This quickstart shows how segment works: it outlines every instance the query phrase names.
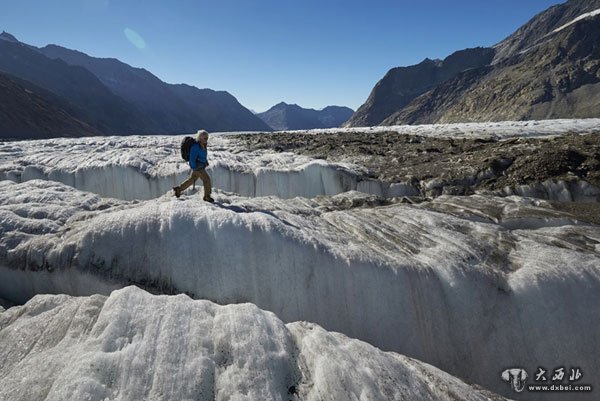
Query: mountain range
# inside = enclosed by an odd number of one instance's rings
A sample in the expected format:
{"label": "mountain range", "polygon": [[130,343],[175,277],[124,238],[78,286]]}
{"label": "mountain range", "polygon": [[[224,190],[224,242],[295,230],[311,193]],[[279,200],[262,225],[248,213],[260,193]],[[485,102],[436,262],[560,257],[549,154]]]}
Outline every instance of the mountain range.
{"label": "mountain range", "polygon": [[[115,59],[95,58],[80,52],[53,45],[39,48],[19,42],[14,36],[4,32],[0,36],[0,72],[4,82],[12,82],[1,87],[4,92],[0,96],[11,100],[17,87],[25,85],[36,98],[37,102],[27,103],[27,97],[19,97],[18,114],[14,111],[17,101],[3,103],[0,109],[0,137],[25,138],[63,136],[70,135],[70,129],[79,125],[83,127],[79,135],[108,134],[172,134],[193,132],[200,128],[212,131],[225,131],[244,130],[271,131],[270,127],[243,106],[229,92],[201,89],[182,84],[177,85],[165,83],[146,70],[132,67]],[[54,120],[55,124],[38,124],[43,119]],[[30,114],[31,119],[26,121],[21,119]],[[46,107],[39,107],[42,101]]]}
{"label": "mountain range", "polygon": [[540,119],[600,117],[600,0],[570,0],[541,12],[501,42],[490,48],[478,47],[456,51],[442,60],[425,59],[417,65],[392,68],[374,87],[365,103],[354,114],[350,108],[331,106],[319,111],[281,102],[264,113],[255,114],[243,106],[228,92],[197,88],[189,85],[165,83],[147,70],[130,66],[114,58],[96,58],[81,52],[54,45],[39,48],[21,42],[7,32],[0,34],[0,122],[0,138],[39,138],[60,136],[120,134],[176,134],[193,132],[200,128],[212,131],[260,131],[362,126]]}
{"label": "mountain range", "polygon": [[376,84],[367,100],[345,125],[358,126],[516,120],[600,117],[600,0],[571,0],[565,3],[554,6],[537,15],[507,38],[491,48],[468,49],[456,52],[442,61],[427,59],[417,65],[392,69]]}
{"label": "mountain range", "polygon": [[332,106],[328,106],[321,110],[307,109],[294,104],[289,104],[281,102],[262,113],[256,114],[274,130],[294,130],[320,128],[326,128],[339,127],[353,115],[354,111],[348,107]]}

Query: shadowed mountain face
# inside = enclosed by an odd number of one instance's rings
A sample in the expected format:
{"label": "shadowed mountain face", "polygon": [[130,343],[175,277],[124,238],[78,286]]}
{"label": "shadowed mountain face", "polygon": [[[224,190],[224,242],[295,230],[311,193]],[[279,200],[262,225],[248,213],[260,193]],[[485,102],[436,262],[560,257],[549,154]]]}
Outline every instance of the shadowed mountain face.
{"label": "shadowed mountain face", "polygon": [[70,65],[83,66],[97,76],[112,92],[133,104],[143,112],[155,131],[163,133],[188,132],[203,128],[213,131],[252,130],[270,130],[268,126],[239,103],[233,96],[226,92],[219,92],[208,89],[200,89],[187,85],[174,85],[166,83],[144,69],[132,67],[115,59],[106,59],[91,57],[83,53],[54,45],[50,45],[38,50],[49,58],[65,60]]}
{"label": "shadowed mountain face", "polygon": [[244,130],[269,130],[269,127],[256,117],[227,92],[219,92],[208,89],[199,89],[191,86],[167,84],[146,70],[132,67],[116,59],[106,59],[91,57],[83,53],[54,45],[49,45],[38,50],[48,57],[54,59],[60,59],[71,65],[82,66],[90,71],[107,87],[114,93],[134,105],[143,112],[153,131],[164,133],[180,133],[193,131],[203,128],[213,131]]}
{"label": "shadowed mountain face", "polygon": [[101,132],[119,134],[147,132],[147,126],[141,114],[130,104],[108,90],[94,75],[84,68],[70,65],[61,60],[52,60],[39,53],[29,46],[21,43],[5,40],[0,40],[0,70],[19,78],[30,82],[57,95],[66,101],[72,109],[77,117],[96,128]]}
{"label": "shadowed mountain face", "polygon": [[0,35],[0,40],[2,40],[10,42],[18,43],[18,41],[14,36],[7,32],[3,31],[2,32]]}
{"label": "shadowed mountain face", "polygon": [[[475,63],[454,64],[453,74],[426,77],[428,71],[434,71],[435,61],[427,60],[415,66],[392,69],[375,87],[366,103],[360,107],[347,125],[352,126],[437,123],[561,118],[583,118],[600,116],[600,101],[598,41],[600,30],[600,16],[593,11],[600,9],[600,0],[574,0],[552,7],[538,15],[492,49],[480,49],[479,66]],[[449,57],[460,60],[477,48],[455,53]]]}
{"label": "shadowed mountain face", "polygon": [[455,76],[462,71],[483,66],[489,64],[494,56],[494,50],[489,48],[475,48],[455,52],[442,61],[426,59],[417,65],[393,68],[378,82],[367,100],[357,111],[347,123],[346,126],[371,126],[380,124],[383,120],[401,108],[420,95],[430,90],[439,84]]}
{"label": "shadowed mountain face", "polygon": [[209,89],[199,89],[193,86],[182,84],[169,85],[170,90],[174,93],[188,105],[192,111],[202,116],[206,128],[210,131],[271,131],[271,128],[253,113],[239,103],[235,97],[225,91],[216,91]]}
{"label": "shadowed mountain face", "polygon": [[37,139],[61,136],[71,136],[100,135],[99,131],[73,116],[69,106],[64,100],[53,94],[26,81],[20,80],[7,74],[0,73],[0,123],[0,139],[8,139],[31,138]]}
{"label": "shadowed mountain face", "polygon": [[542,43],[492,66],[465,72],[416,99],[410,104],[385,120],[382,125],[460,122],[465,121],[487,121],[599,117],[600,113],[600,15],[579,22],[554,33]]}
{"label": "shadowed mountain face", "polygon": [[39,49],[40,53],[53,60],[61,60],[71,66],[80,66],[91,72],[98,79],[114,94],[134,105],[142,112],[152,131],[157,133],[178,132],[184,132],[186,127],[188,131],[194,130],[191,126],[198,127],[202,125],[203,121],[188,110],[183,101],[173,94],[169,89],[166,84],[146,70],[132,67],[115,59],[90,57],[83,53],[52,45]]}
{"label": "shadowed mountain face", "polygon": [[265,112],[256,114],[272,128],[276,130],[292,130],[322,128],[328,128],[339,127],[352,116],[353,110],[347,107],[331,106],[326,107],[322,110],[306,109],[294,104],[288,104],[281,102]]}
{"label": "shadowed mountain face", "polygon": [[[196,88],[188,85],[173,85],[165,83],[146,70],[132,67],[115,59],[103,59],[91,57],[83,53],[53,45],[41,49],[19,42],[13,35],[3,32],[0,36],[0,71],[22,80],[21,84],[32,84],[36,87],[35,94],[42,88],[46,91],[42,98],[48,107],[40,108],[39,103],[22,103],[31,98],[24,97],[18,98],[24,113],[14,113],[9,104],[0,105],[0,112],[4,115],[20,116],[30,115],[33,121],[15,121],[14,126],[6,125],[7,135],[25,138],[29,137],[22,128],[46,117],[30,114],[44,110],[61,110],[86,126],[79,135],[85,135],[90,132],[98,134],[176,134],[192,132],[202,128],[212,131],[254,130],[270,131],[269,126],[253,114],[228,93]],[[74,135],[62,133],[59,126],[46,130],[31,132],[34,137],[46,136],[53,132],[52,136]],[[70,132],[73,127],[65,121],[64,132]]]}

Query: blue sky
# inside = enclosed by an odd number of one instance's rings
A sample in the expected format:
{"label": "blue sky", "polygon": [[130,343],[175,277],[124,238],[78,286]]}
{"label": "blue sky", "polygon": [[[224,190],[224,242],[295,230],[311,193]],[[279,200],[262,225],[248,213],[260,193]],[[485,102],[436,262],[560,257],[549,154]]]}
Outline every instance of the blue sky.
{"label": "blue sky", "polygon": [[260,112],[281,101],[317,109],[330,105],[342,105],[356,109],[365,101],[374,85],[390,68],[415,64],[426,58],[443,58],[455,51],[469,47],[490,46],[500,41],[536,14],[561,1],[551,0],[498,0],[412,1],[246,0],[175,0],[153,1],[113,0],[20,0],[3,2],[0,17],[0,29],[13,34],[21,41],[38,46],[53,43],[98,57],[114,57],[133,66],[145,68],[168,83],[181,83],[230,92],[245,106]]}

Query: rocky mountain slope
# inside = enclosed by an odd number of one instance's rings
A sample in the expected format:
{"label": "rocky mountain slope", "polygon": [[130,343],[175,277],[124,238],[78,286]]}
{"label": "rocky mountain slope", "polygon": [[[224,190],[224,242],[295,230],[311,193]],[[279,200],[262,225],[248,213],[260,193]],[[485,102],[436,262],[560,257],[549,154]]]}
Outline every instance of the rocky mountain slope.
{"label": "rocky mountain slope", "polygon": [[201,115],[203,122],[200,126],[210,131],[271,131],[270,127],[248,109],[241,105],[234,96],[225,91],[215,91],[211,89],[199,89],[193,86],[182,84],[168,85],[170,90],[177,96],[184,101],[187,107],[196,115]]}
{"label": "rocky mountain slope", "polygon": [[[596,117],[600,115],[600,87],[598,38],[600,34],[600,0],[585,1],[572,0],[563,4],[554,6],[539,14],[489,51],[489,59],[439,80],[422,81],[427,88],[415,96],[407,97],[401,85],[411,85],[415,78],[405,77],[394,85],[387,75],[378,83],[368,100],[349,121],[349,126],[410,124],[429,123]],[[405,102],[397,102],[403,95]]]}
{"label": "rocky mountain slope", "polygon": [[7,74],[0,73],[0,123],[0,139],[14,139],[23,137],[32,138],[48,138],[58,136],[69,136],[98,135],[99,131],[73,116],[69,105],[57,96],[26,81],[20,80]]}
{"label": "rocky mountain slope", "polygon": [[466,71],[418,98],[401,110],[384,120],[383,125],[460,122],[465,121],[483,121],[553,119],[566,117],[581,118],[600,116],[600,15],[571,25],[553,34],[549,40],[492,66]]}
{"label": "rocky mountain slope", "polygon": [[[137,133],[168,134],[192,132],[200,128],[212,131],[253,130],[269,131],[269,127],[228,93],[196,88],[188,85],[173,85],[165,83],[146,70],[132,67],[115,59],[103,59],[91,57],[83,53],[52,45],[40,49],[20,42],[13,36],[5,32],[0,35],[0,70],[25,82],[29,82],[53,95],[45,98],[51,108],[63,109],[89,127],[78,135],[91,131],[103,134],[133,134]],[[13,126],[7,125],[7,135],[20,138],[38,137],[32,130],[31,136],[20,128],[33,125],[45,115],[35,115],[41,109],[34,103],[29,104],[20,102],[20,109],[29,109],[20,116],[30,115],[31,120],[18,120]],[[59,125],[44,131],[43,135],[60,136],[64,135]],[[10,104],[2,104],[0,112],[11,115]],[[72,125],[61,127],[69,133]]]}
{"label": "rocky mountain slope", "polygon": [[91,57],[81,52],[54,45],[49,45],[39,49],[41,53],[52,59],[61,59],[70,65],[81,66],[92,72],[110,91],[134,105],[143,112],[146,120],[151,122],[151,130],[162,133],[189,132],[202,127],[210,131],[247,130],[270,130],[268,126],[242,105],[231,95],[227,92],[208,89],[199,89],[192,86],[167,84],[145,69],[132,67],[116,59]]}
{"label": "rocky mountain slope", "polygon": [[553,6],[535,16],[516,31],[501,42],[494,46],[496,53],[493,62],[494,64],[529,48],[547,39],[550,33],[570,23],[579,17],[595,10],[600,9],[600,0],[572,0],[567,2]]}
{"label": "rocky mountain slope", "polygon": [[354,113],[352,109],[346,107],[334,106],[328,106],[321,110],[307,109],[301,107],[295,104],[288,104],[282,101],[265,112],[256,114],[260,118],[272,128],[276,130],[291,130],[338,127],[348,120]]}
{"label": "rocky mountain slope", "polygon": [[466,69],[481,67],[490,63],[495,54],[492,48],[474,48],[456,52],[441,61],[426,59],[419,64],[407,67],[399,67],[391,69],[375,86],[366,102],[362,105],[345,125],[350,127],[355,126],[371,126],[380,124],[383,120],[406,105],[418,96],[430,90],[439,84],[455,76]]}
{"label": "rocky mountain slope", "polygon": [[147,125],[142,115],[130,104],[118,96],[110,92],[94,75],[84,68],[70,65],[61,60],[52,60],[41,54],[31,47],[23,43],[5,40],[0,40],[0,70],[9,74],[30,82],[53,93],[66,101],[74,111],[77,117],[104,133],[111,133],[122,134],[136,132],[147,132]]}

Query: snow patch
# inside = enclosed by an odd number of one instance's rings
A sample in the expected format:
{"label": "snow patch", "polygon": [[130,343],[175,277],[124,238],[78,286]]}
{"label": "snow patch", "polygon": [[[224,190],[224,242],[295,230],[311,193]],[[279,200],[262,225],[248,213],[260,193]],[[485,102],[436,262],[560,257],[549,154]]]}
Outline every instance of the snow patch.
{"label": "snow patch", "polygon": [[600,15],[600,9],[595,10],[581,15],[569,22],[553,30],[554,33],[558,32],[571,25],[581,20],[599,15]]}

